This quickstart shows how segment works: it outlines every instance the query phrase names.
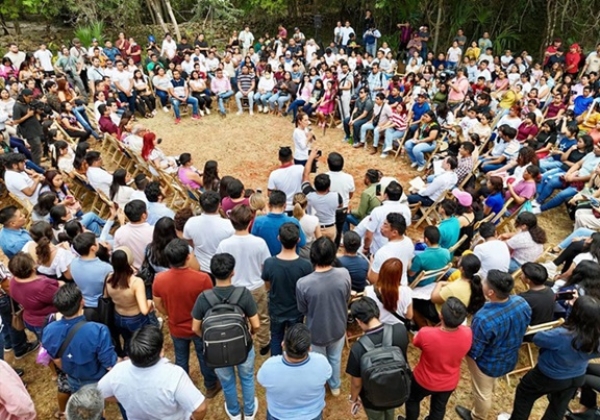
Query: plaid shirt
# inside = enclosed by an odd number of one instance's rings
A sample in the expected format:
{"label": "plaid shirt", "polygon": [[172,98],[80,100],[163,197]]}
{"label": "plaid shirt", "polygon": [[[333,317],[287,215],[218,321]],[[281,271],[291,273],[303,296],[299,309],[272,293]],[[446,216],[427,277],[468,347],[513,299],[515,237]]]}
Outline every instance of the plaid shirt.
{"label": "plaid shirt", "polygon": [[472,171],[473,167],[473,160],[472,156],[466,156],[468,157],[463,157],[459,159],[458,165],[455,171],[458,179],[456,184],[460,184]]}
{"label": "plaid shirt", "polygon": [[531,318],[531,309],[523,297],[511,295],[506,302],[488,302],[474,315],[471,327],[473,332],[473,344],[468,355],[475,360],[480,370],[486,375],[493,377],[500,377],[513,370],[517,363],[519,349],[522,343],[524,335]]}

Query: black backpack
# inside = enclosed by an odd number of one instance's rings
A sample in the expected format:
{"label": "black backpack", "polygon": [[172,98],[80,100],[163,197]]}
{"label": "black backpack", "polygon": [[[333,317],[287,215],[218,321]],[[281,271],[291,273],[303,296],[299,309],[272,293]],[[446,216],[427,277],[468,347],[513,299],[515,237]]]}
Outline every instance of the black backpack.
{"label": "black backpack", "polygon": [[358,340],[366,351],[360,359],[362,387],[368,400],[377,408],[386,409],[400,407],[407,401],[410,393],[411,377],[410,368],[400,348],[392,345],[393,326],[384,324],[382,343],[376,347],[367,334],[363,336]]}
{"label": "black backpack", "polygon": [[248,326],[247,317],[241,308],[237,305],[246,289],[242,287],[237,287],[228,298],[220,300],[212,289],[203,293],[210,305],[210,309],[206,313],[202,322],[203,354],[208,366],[214,368],[235,366],[245,362],[252,347],[252,338]]}

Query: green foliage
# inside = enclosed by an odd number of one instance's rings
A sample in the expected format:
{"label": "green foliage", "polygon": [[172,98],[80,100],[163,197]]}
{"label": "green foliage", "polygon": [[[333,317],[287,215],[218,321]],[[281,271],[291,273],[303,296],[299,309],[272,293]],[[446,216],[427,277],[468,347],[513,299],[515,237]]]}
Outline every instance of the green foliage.
{"label": "green foliage", "polygon": [[75,37],[79,38],[83,46],[87,47],[91,46],[92,42],[94,38],[98,40],[101,45],[104,43],[104,38],[106,34],[105,24],[100,20],[99,22],[93,23],[89,25],[77,27],[74,34]]}
{"label": "green foliage", "polygon": [[0,12],[5,18],[10,20],[19,18],[26,14],[39,14],[48,19],[52,19],[58,15],[61,6],[59,2],[48,0],[5,0],[0,2]]}
{"label": "green foliage", "polygon": [[191,20],[193,22],[199,22],[204,21],[207,17],[207,15],[212,19],[218,20],[227,23],[233,23],[243,17],[243,11],[235,7],[230,0],[198,0],[195,4],[192,10],[193,16]]}

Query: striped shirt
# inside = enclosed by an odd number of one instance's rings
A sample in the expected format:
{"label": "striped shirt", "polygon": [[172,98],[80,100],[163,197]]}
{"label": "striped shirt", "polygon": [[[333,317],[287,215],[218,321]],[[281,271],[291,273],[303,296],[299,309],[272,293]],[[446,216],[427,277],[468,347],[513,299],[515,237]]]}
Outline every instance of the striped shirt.
{"label": "striped shirt", "polygon": [[237,78],[238,85],[240,89],[240,90],[247,91],[250,89],[254,80],[254,76],[250,74],[240,74]]}

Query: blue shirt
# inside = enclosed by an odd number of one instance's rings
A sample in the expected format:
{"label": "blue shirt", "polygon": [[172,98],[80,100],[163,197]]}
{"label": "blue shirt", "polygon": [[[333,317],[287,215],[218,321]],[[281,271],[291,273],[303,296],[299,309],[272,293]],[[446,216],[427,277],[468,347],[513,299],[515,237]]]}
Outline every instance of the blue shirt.
{"label": "blue shirt", "polygon": [[106,47],[102,49],[103,52],[106,56],[109,59],[113,62],[115,61],[116,55],[120,54],[120,50],[119,49],[115,47],[107,48]]}
{"label": "blue shirt", "polygon": [[307,359],[299,363],[292,364],[285,360],[283,356],[274,356],[266,360],[260,368],[257,374],[257,380],[266,390],[266,395],[268,410],[271,416],[283,420],[302,420],[313,419],[319,416],[325,407],[325,389],[324,385],[331,375],[332,370],[325,356],[311,351]]}
{"label": "blue shirt", "polygon": [[96,308],[98,303],[98,299],[103,293],[104,281],[109,273],[114,271],[111,265],[97,258],[85,260],[80,257],[75,259],[71,262],[70,271],[74,281],[82,293],[85,307]]}
{"label": "blue shirt", "polygon": [[29,234],[25,229],[21,229],[17,230],[15,229],[3,228],[0,232],[0,247],[6,256],[6,257],[11,258],[17,253],[22,250],[26,243],[32,240]]}
{"label": "blue shirt", "polygon": [[[62,359],[62,369],[69,377],[84,382],[96,382],[102,378],[117,362],[117,358],[108,327],[102,324],[93,322],[87,322],[76,333],[64,352]],[[52,358],[56,358],[60,348],[72,327],[85,317],[80,316],[72,319],[62,319],[48,324],[43,330],[43,346]]]}
{"label": "blue shirt", "polygon": [[460,221],[455,217],[450,217],[450,218],[442,220],[438,226],[437,225],[440,235],[439,246],[442,248],[448,249],[458,242],[460,234]]}
{"label": "blue shirt", "polygon": [[577,377],[585,374],[589,360],[600,357],[599,352],[587,353],[575,350],[572,345],[572,341],[574,336],[570,331],[563,327],[559,327],[551,330],[538,333],[534,335],[533,341],[540,349],[537,366],[544,375],[556,380],[563,380]]}
{"label": "blue shirt", "polygon": [[500,213],[504,205],[504,199],[501,192],[491,195],[489,195],[487,199],[485,201],[485,205],[490,208],[497,215]]}
{"label": "blue shirt", "polygon": [[[560,141],[557,147],[561,152],[565,152],[566,151],[573,146],[576,145],[577,141],[576,139],[570,139],[567,137],[563,137]],[[559,161],[560,161],[561,157],[560,155],[554,154],[555,155],[551,155],[554,160]]]}
{"label": "blue shirt", "polygon": [[290,217],[284,213],[269,213],[266,215],[255,218],[251,233],[256,236],[263,238],[267,244],[272,257],[281,252],[281,244],[278,239],[279,229],[284,223],[290,222],[296,224],[300,230],[300,241],[297,247],[297,250],[306,244],[306,239],[299,222],[297,219]]}
{"label": "blue shirt", "polygon": [[[410,279],[412,281],[420,272],[440,269],[447,265],[452,259],[449,250],[445,248],[439,247],[430,247],[415,256],[409,271],[416,273],[415,276]],[[418,287],[425,286],[435,281],[435,277],[424,278],[419,284]]]}
{"label": "blue shirt", "polygon": [[519,350],[523,340],[525,332],[530,323],[531,317],[531,308],[523,298],[519,296],[511,295],[506,302],[487,302],[473,317],[471,327],[473,334],[473,343],[468,355],[475,361],[478,367],[484,374],[495,378],[503,376],[513,370],[518,360]]}
{"label": "blue shirt", "polygon": [[369,268],[369,262],[365,258],[358,256],[347,256],[345,255],[338,258],[338,260],[342,267],[346,268],[350,274],[352,289],[357,292],[363,292],[367,284],[367,276]]}
{"label": "blue shirt", "polygon": [[413,121],[419,121],[423,114],[430,110],[430,105],[426,102],[420,105],[418,104],[420,103],[416,102],[415,103],[412,108],[413,116]]}
{"label": "blue shirt", "polygon": [[580,95],[575,98],[573,102],[574,104],[574,109],[573,109],[575,116],[579,116],[585,112],[589,107],[592,102],[594,101],[594,97],[591,95],[587,97]]}
{"label": "blue shirt", "polygon": [[175,215],[174,211],[167,207],[164,203],[160,203],[156,202],[155,203],[149,202],[147,208],[148,212],[148,216],[147,221],[153,227],[159,219],[163,217],[168,217],[173,219]]}

